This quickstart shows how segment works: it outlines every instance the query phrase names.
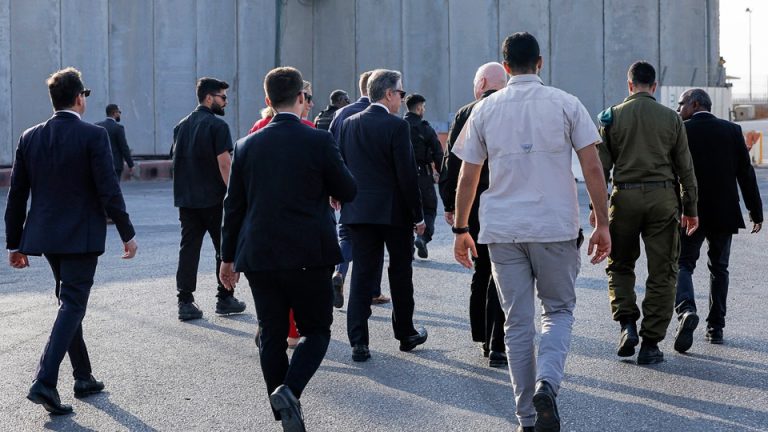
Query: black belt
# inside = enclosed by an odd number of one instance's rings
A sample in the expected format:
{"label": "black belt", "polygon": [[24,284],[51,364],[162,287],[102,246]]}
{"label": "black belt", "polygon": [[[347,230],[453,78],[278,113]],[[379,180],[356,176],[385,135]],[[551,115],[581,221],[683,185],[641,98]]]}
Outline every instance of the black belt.
{"label": "black belt", "polygon": [[614,183],[613,187],[620,190],[636,189],[651,190],[661,188],[673,188],[675,185],[675,183],[671,181],[654,181],[650,182],[630,183]]}

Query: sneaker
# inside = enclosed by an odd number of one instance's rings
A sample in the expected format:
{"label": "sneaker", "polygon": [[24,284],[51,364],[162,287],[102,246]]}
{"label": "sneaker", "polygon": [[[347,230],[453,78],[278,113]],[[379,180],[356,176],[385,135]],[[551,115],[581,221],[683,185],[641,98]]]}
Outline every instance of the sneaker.
{"label": "sneaker", "polygon": [[334,290],[334,302],[333,306],[338,309],[343,307],[344,302],[343,287],[344,283],[344,279],[341,273],[337,271],[333,274],[332,279],[332,283]]}
{"label": "sneaker", "polygon": [[686,311],[681,316],[675,336],[674,349],[680,353],[684,353],[691,348],[693,341],[693,334],[699,322],[699,318],[695,312],[691,311]]}
{"label": "sneaker", "polygon": [[428,251],[426,242],[421,238],[417,237],[414,242],[414,244],[417,250],[417,254],[420,258],[425,259],[429,258],[428,257]]}
{"label": "sneaker", "polygon": [[192,301],[188,302],[178,302],[178,319],[181,321],[185,321],[197,319],[201,319],[203,317],[203,313],[201,309]]}
{"label": "sneaker", "polygon": [[215,310],[216,314],[223,315],[242,313],[246,308],[246,302],[240,301],[233,296],[227,296],[229,297],[219,298],[216,304],[216,308]]}

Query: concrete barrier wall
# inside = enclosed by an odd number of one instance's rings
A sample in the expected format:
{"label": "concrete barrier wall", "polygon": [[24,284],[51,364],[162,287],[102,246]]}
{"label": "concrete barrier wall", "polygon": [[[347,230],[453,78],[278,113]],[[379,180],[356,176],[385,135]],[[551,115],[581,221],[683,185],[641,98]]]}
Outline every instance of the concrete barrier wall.
{"label": "concrete barrier wall", "polygon": [[632,61],[643,58],[655,64],[666,85],[711,85],[716,78],[719,0],[511,0],[77,0],[0,0],[0,165],[11,164],[17,138],[24,129],[50,117],[51,109],[44,81],[53,70],[71,65],[81,69],[87,86],[93,90],[85,119],[93,122],[103,118],[106,102],[119,103],[130,146],[137,155],[168,155],[173,126],[196,106],[195,79],[208,74],[232,83],[225,118],[235,138],[245,135],[264,107],[263,76],[275,65],[295,65],[313,85],[316,106],[311,117],[326,106],[329,92],[339,87],[358,97],[357,78],[362,71],[380,67],[402,70],[405,90],[423,94],[428,100],[426,118],[439,130],[445,130],[457,109],[472,100],[472,81],[476,68],[486,61],[501,60],[500,50],[504,37],[516,31],[529,31],[539,39],[544,60],[542,79],[579,97],[593,115],[626,97],[626,69]]}

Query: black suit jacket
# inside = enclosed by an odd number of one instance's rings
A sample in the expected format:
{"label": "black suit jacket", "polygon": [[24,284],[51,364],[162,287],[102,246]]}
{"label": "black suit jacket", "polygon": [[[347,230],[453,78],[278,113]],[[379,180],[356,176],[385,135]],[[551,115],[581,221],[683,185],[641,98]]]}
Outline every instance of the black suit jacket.
{"label": "black suit jacket", "polygon": [[[56,112],[50,120],[24,131],[19,141],[13,168],[5,215],[7,248],[30,255],[57,254],[103,253],[105,248],[106,226],[106,213],[115,223],[121,238],[125,242],[133,238],[135,233],[128,216],[113,165],[107,132],[102,128],[82,121],[73,114],[65,112]],[[27,203],[30,193],[33,198],[27,213]]]}
{"label": "black suit jacket", "polygon": [[106,129],[109,137],[111,148],[114,169],[117,171],[122,171],[123,167],[123,160],[127,164],[129,168],[133,168],[134,165],[127,142],[124,127],[111,118],[108,118],[102,121],[94,123]]}
{"label": "black suit jacket", "polygon": [[351,116],[361,112],[370,106],[370,100],[367,96],[363,96],[353,103],[337,110],[329,127],[329,130],[337,143],[340,141],[341,129],[344,121]]}
{"label": "black suit jacket", "polygon": [[712,231],[736,233],[738,229],[745,227],[739,203],[739,196],[737,185],[741,190],[746,206],[754,223],[762,223],[763,219],[762,203],[754,170],[752,166],[741,129],[739,125],[720,119],[709,113],[698,113],[684,123],[698,185],[698,213],[701,229]]}
{"label": "black suit jacket", "polygon": [[287,270],[334,265],[342,261],[329,196],[344,202],[352,200],[357,190],[355,180],[344,164],[330,132],[315,129],[301,123],[298,117],[288,114],[278,114],[266,127],[241,139],[236,143],[227,194],[224,200],[224,215],[221,253],[223,262],[235,262],[235,270],[245,272],[272,270]]}
{"label": "black suit jacket", "polygon": [[[456,155],[452,153],[452,148],[459,136],[475,105],[481,100],[494,93],[497,90],[489,90],[482,94],[481,99],[472,102],[459,109],[455,115],[454,121],[449,129],[447,143],[447,150],[444,156],[443,164],[439,186],[440,195],[446,212],[455,212],[455,201],[458,183],[458,179],[462,162]],[[480,196],[489,186],[489,168],[487,158],[483,165],[479,183],[476,192],[475,200],[472,208],[477,209],[479,205]],[[471,220],[477,221],[477,215],[470,215]]]}
{"label": "black suit jacket", "polygon": [[358,193],[355,199],[342,207],[340,223],[347,224],[379,224],[409,227],[423,220],[421,201],[417,177],[417,169],[410,138],[409,126],[406,121],[389,113],[384,107],[371,105],[363,111],[347,119],[342,126],[340,144],[342,156],[358,183]]}

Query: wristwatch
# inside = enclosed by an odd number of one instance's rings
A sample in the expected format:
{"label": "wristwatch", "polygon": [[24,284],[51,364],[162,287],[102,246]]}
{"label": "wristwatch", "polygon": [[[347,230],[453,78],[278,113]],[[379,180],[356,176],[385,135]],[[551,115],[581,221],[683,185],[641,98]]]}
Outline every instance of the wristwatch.
{"label": "wristwatch", "polygon": [[452,232],[455,234],[459,234],[468,233],[469,231],[469,227],[467,226],[463,227],[451,227]]}

